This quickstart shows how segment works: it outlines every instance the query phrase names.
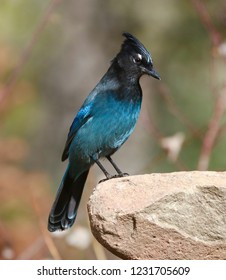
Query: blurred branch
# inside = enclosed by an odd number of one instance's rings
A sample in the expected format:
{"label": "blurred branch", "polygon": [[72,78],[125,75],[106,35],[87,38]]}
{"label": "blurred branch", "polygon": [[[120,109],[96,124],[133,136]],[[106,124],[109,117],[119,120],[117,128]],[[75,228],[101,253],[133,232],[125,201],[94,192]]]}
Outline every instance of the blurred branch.
{"label": "blurred branch", "polygon": [[[198,170],[207,170],[209,165],[210,157],[218,136],[221,131],[220,128],[220,123],[226,109],[226,84],[222,90],[219,94],[215,94],[215,103],[214,108],[213,115],[209,122],[208,128],[205,135],[203,140],[202,145],[201,151],[198,163]],[[210,77],[215,77],[215,57],[217,53],[219,46],[222,41],[222,36],[214,25],[206,6],[202,0],[191,0],[194,6],[203,25],[206,29],[212,44],[212,61],[210,69]],[[213,93],[215,92],[215,88],[214,84],[215,78],[212,78],[211,88]]]}
{"label": "blurred branch", "polygon": [[220,132],[220,123],[226,109],[226,84],[225,86],[222,90],[216,101],[213,115],[209,123],[208,129],[204,137],[201,152],[199,159],[198,166],[198,170],[207,170],[209,165],[210,157],[212,151],[218,135]]}
{"label": "blurred branch", "polygon": [[183,124],[190,130],[193,136],[199,139],[201,138],[201,133],[192,123],[184,114],[176,104],[173,99],[169,89],[166,85],[163,84],[160,88],[159,92],[161,95],[167,107],[171,113],[173,115]]}
{"label": "blurred branch", "polygon": [[42,237],[39,237],[38,239],[27,248],[18,256],[17,257],[16,259],[19,260],[29,260],[35,257],[35,254],[39,252],[41,248],[45,245],[44,241]]}
{"label": "blurred branch", "polygon": [[27,45],[22,52],[21,56],[11,75],[6,83],[0,91],[0,109],[2,108],[4,103],[6,99],[11,93],[20,75],[23,70],[25,65],[29,59],[31,55],[33,49],[50,18],[50,17],[56,6],[62,0],[52,0],[49,5],[46,9],[45,12],[36,28],[33,33],[30,40]]}
{"label": "blurred branch", "polygon": [[218,47],[221,41],[221,35],[215,27],[210,16],[205,4],[204,4],[202,0],[191,0],[191,1],[195,8],[198,14],[203,25],[206,29],[209,35],[211,41],[214,47]]}
{"label": "blurred branch", "polygon": [[39,224],[42,235],[42,236],[47,247],[53,258],[53,259],[58,260],[62,259],[53,241],[49,232],[47,231],[46,226],[43,222],[41,216],[42,216],[40,212],[41,212],[39,205],[37,202],[37,196],[34,196],[34,192],[33,194],[31,187],[30,189],[30,193],[32,201],[32,204],[38,219]]}
{"label": "blurred branch", "polygon": [[[149,166],[154,166],[159,162],[160,162],[166,158],[168,154],[168,151],[164,149],[163,148],[161,143],[162,141],[165,137],[154,123],[151,118],[145,105],[144,106],[143,113],[141,117],[141,123],[143,126],[155,140],[158,144],[159,146],[162,150],[162,152],[155,156],[151,162]],[[188,169],[183,162],[182,163],[178,157],[172,162],[175,165],[178,170],[188,170]]]}

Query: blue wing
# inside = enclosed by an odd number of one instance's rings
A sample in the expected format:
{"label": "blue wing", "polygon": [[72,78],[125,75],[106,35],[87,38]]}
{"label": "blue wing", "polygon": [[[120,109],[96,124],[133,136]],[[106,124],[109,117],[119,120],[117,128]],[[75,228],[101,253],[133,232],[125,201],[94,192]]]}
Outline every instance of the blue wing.
{"label": "blue wing", "polygon": [[69,149],[72,141],[77,132],[87,121],[91,116],[90,114],[91,112],[91,104],[88,104],[84,103],[84,104],[79,111],[76,116],[71,126],[69,131],[67,140],[65,146],[62,156],[62,161],[66,160],[68,157],[69,153]]}
{"label": "blue wing", "polygon": [[105,101],[110,98],[110,99],[116,94],[110,94],[114,90],[102,91],[97,90],[97,86],[89,95],[85,101],[83,105],[77,114],[70,128],[64,150],[62,156],[62,161],[66,160],[68,158],[69,154],[69,150],[71,143],[77,132],[90,118],[99,113],[102,113],[103,107],[108,107],[109,102]]}

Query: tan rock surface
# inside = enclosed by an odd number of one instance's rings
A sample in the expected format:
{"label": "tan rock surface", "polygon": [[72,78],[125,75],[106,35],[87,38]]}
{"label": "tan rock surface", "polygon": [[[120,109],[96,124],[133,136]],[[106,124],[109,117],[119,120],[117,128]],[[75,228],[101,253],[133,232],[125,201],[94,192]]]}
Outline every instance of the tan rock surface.
{"label": "tan rock surface", "polygon": [[98,241],[109,250],[116,255],[124,259],[226,259],[226,172],[205,172],[194,171],[190,172],[180,172],[160,174],[152,174],[126,177],[107,181],[98,185],[91,196],[88,205],[88,210],[92,232]]}

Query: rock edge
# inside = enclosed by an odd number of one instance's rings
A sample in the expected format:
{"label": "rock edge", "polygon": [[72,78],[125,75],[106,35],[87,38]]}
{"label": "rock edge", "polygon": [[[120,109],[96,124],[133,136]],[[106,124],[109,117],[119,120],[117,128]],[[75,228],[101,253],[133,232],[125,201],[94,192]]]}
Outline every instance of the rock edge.
{"label": "rock edge", "polygon": [[101,244],[114,254],[124,259],[226,259],[226,172],[190,171],[192,172],[180,172],[142,175],[113,179],[97,185],[93,192],[88,203],[88,211],[92,233]]}

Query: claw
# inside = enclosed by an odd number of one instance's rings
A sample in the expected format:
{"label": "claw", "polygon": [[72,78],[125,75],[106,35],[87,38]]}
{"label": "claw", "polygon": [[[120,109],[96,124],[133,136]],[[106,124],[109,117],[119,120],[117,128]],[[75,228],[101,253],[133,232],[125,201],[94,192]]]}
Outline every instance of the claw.
{"label": "claw", "polygon": [[125,177],[130,175],[127,173],[121,173],[116,175],[111,175],[106,178],[99,181],[98,183],[101,183],[107,181],[111,179]]}
{"label": "claw", "polygon": [[122,173],[117,176],[119,177],[125,177],[130,175],[127,173]]}

